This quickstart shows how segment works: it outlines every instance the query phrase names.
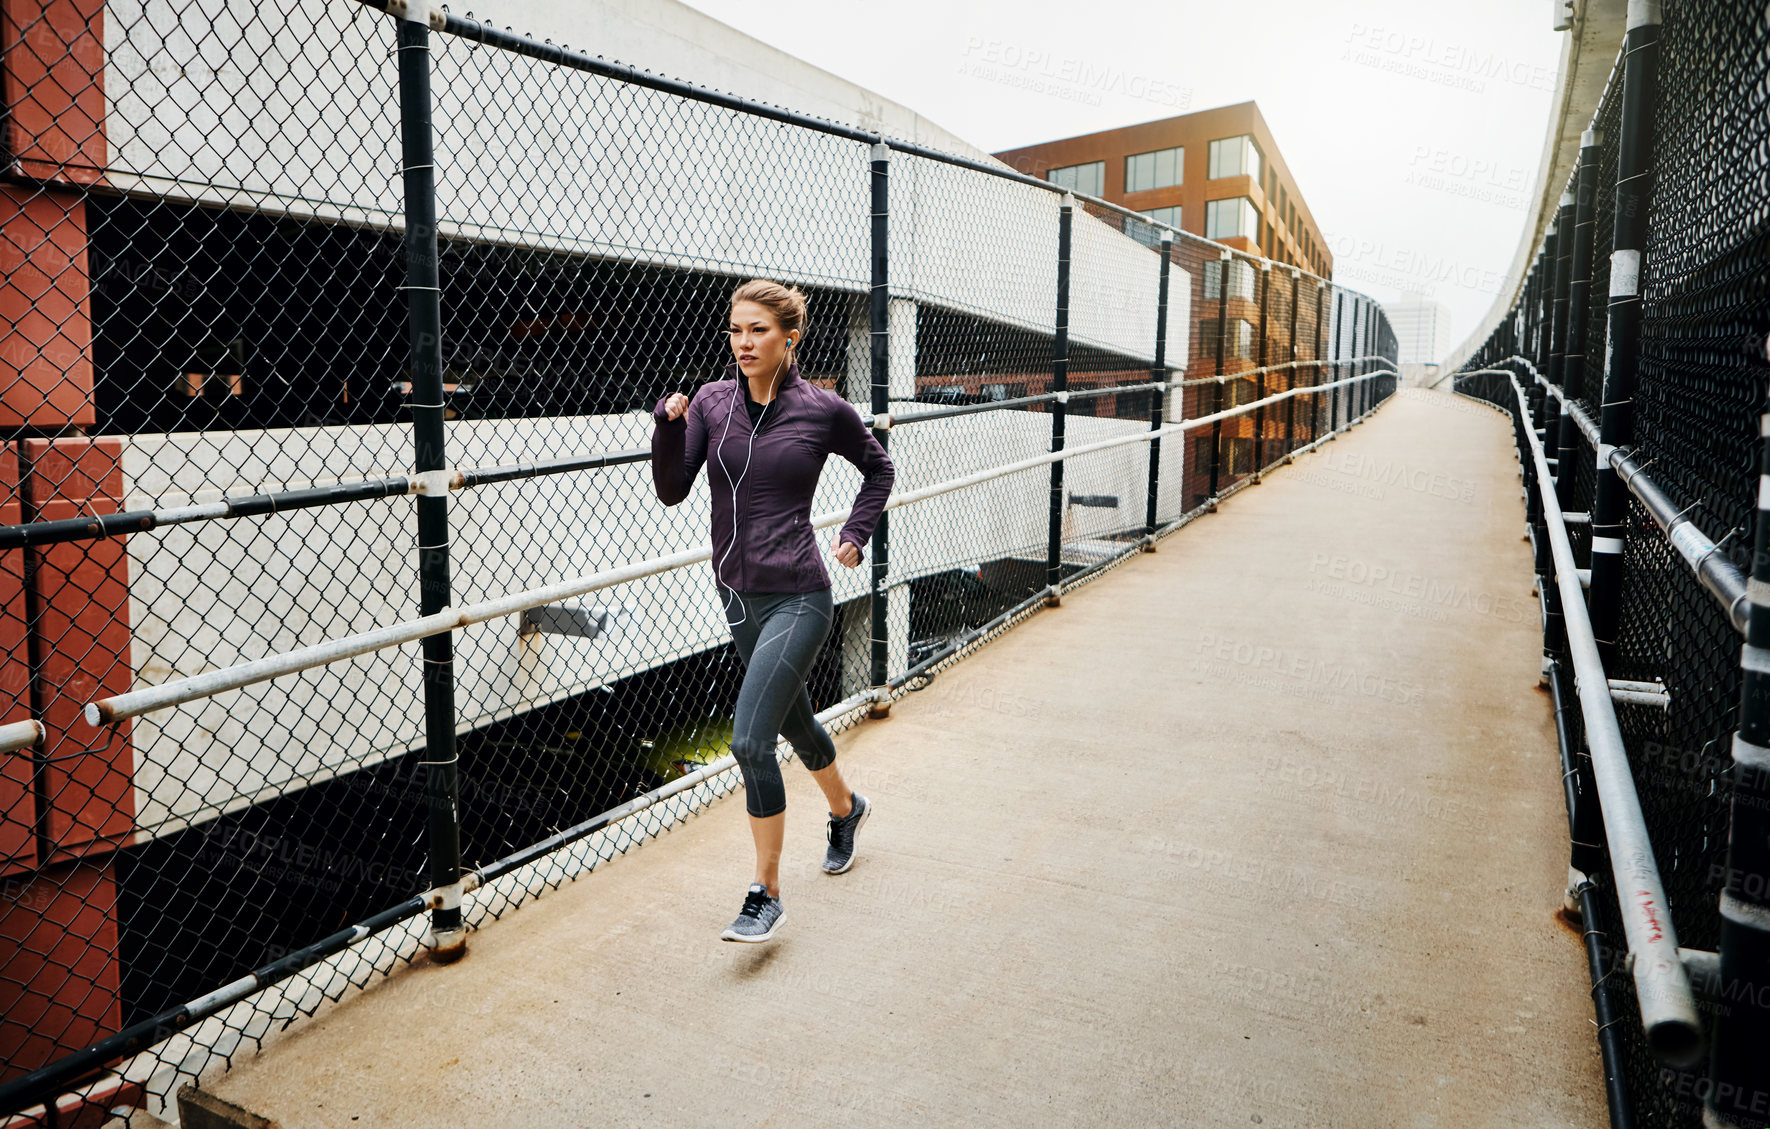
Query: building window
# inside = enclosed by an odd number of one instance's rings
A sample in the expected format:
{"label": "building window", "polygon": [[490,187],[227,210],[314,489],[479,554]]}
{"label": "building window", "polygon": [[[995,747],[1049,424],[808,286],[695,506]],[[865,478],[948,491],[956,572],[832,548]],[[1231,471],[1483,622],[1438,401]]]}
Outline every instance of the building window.
{"label": "building window", "polygon": [[192,399],[220,399],[243,396],[246,342],[242,337],[227,343],[212,343],[198,348],[193,358],[195,364],[182,373],[179,380],[179,389],[185,397]]}
{"label": "building window", "polygon": [[1257,238],[1258,226],[1258,217],[1251,201],[1246,197],[1236,197],[1227,199],[1206,201],[1205,236],[1214,240],[1234,237]]}
{"label": "building window", "polygon": [[1104,161],[1094,162],[1050,169],[1047,173],[1047,181],[1077,193],[1099,197],[1104,194]]}
{"label": "building window", "polygon": [[1262,168],[1262,154],[1250,134],[1209,141],[1208,178],[1213,179],[1245,175],[1251,177],[1256,186],[1260,183]]}
{"label": "building window", "polygon": [[1136,192],[1180,185],[1182,181],[1183,148],[1177,147],[1127,156],[1125,160],[1125,192]]}
{"label": "building window", "polygon": [[1182,207],[1177,205],[1145,210],[1142,214],[1159,223],[1165,224],[1176,229],[1182,228]]}
{"label": "building window", "polygon": [[[1225,360],[1238,358],[1251,359],[1253,355],[1254,325],[1245,319],[1231,318],[1229,325],[1229,331],[1223,343]],[[1218,318],[1205,318],[1200,320],[1200,347],[1202,359],[1211,360],[1216,358],[1218,347]]]}
{"label": "building window", "polygon": [[[1123,232],[1145,246],[1153,248],[1160,246],[1161,230],[1131,217],[1124,217]],[[1141,214],[1154,221],[1166,224],[1176,229],[1181,228],[1181,206],[1170,206],[1143,211]]]}
{"label": "building window", "polygon": [[[1251,263],[1238,259],[1231,259],[1229,297],[1253,300],[1255,292],[1255,271]],[[1219,289],[1224,260],[1206,260],[1203,266],[1204,298],[1215,301],[1221,297]]]}
{"label": "building window", "polygon": [[[1252,437],[1221,436],[1216,446],[1219,456],[1219,472],[1227,476],[1249,473],[1252,469]],[[1212,443],[1206,434],[1194,447],[1194,472],[1207,474],[1211,468]]]}
{"label": "building window", "polygon": [[1148,390],[1133,392],[1122,392],[1115,395],[1115,417],[1124,419],[1135,418],[1147,418],[1151,410],[1151,395]]}

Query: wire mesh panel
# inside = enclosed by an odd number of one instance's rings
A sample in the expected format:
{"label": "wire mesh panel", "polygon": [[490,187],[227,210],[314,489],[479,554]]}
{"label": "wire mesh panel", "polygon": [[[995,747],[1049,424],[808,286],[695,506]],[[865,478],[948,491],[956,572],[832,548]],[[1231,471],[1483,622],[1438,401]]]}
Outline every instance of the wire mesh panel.
{"label": "wire mesh panel", "polygon": [[[979,478],[886,511],[873,546],[884,572],[828,565],[837,617],[806,679],[811,702],[839,729],[1073,583],[1092,577],[1391,394],[1394,378],[1262,402],[1394,362],[1394,337],[1366,299],[1314,277],[973,161],[640,72],[438,10],[425,41],[369,6],[306,0],[282,8],[61,1],[4,11],[2,54],[14,157],[5,181],[8,322],[0,416],[0,723],[40,720],[44,739],[0,759],[0,855],[6,961],[0,971],[0,1085],[16,1109],[122,1064],[104,1097],[161,1111],[177,1085],[422,950],[438,867],[473,872],[468,925],[476,926],[660,832],[741,783],[737,771],[702,772],[728,754],[742,674],[710,562],[666,568],[452,629],[446,704],[419,641],[375,646],[95,727],[83,709],[415,621],[426,607],[463,608],[706,547],[713,477],[665,507],[646,469],[657,403],[732,377],[731,292],[751,277],[797,285],[809,299],[798,374],[845,400],[889,447],[896,495]],[[434,148],[434,232],[408,226],[414,135]],[[814,515],[852,506],[863,472],[831,458],[811,504]],[[413,346],[427,287],[412,280],[433,234],[440,333]],[[428,349],[440,350],[441,452],[417,439],[430,412]],[[401,116],[412,51],[427,50],[428,108]],[[420,550],[417,513],[447,493],[447,540]],[[431,758],[439,702],[455,734],[454,760]],[[457,861],[435,831],[442,808],[460,842]],[[875,177],[884,175],[883,229],[874,228]]]}
{"label": "wire mesh panel", "polygon": [[[1592,124],[1597,152],[1592,281],[1584,336],[1585,382],[1570,399],[1596,421],[1618,403],[1632,404],[1632,430],[1617,432],[1631,465],[1623,531],[1618,625],[1606,676],[1665,688],[1658,704],[1621,700],[1615,709],[1678,942],[1688,950],[1713,950],[1722,944],[1721,894],[1729,882],[1729,842],[1736,781],[1732,743],[1741,721],[1740,627],[1722,590],[1745,582],[1758,497],[1760,418],[1770,380],[1764,350],[1770,315],[1764,292],[1765,103],[1770,64],[1770,28],[1754,5],[1666,5],[1663,25],[1630,42],[1633,50],[1657,41],[1657,73],[1639,130],[1651,152],[1645,243],[1638,252],[1639,344],[1616,308],[1635,291],[1636,249],[1614,243],[1635,203],[1617,187],[1629,123],[1621,58]],[[1631,978],[1594,972],[1621,1007],[1619,1066],[1635,1124],[1684,1129],[1706,1124],[1704,1100],[1723,1103],[1705,1066],[1670,1066],[1648,1047]],[[1510,369],[1530,386],[1545,354],[1542,319],[1550,260],[1540,257],[1515,309],[1469,364],[1471,370]],[[1607,937],[1612,950],[1602,973],[1626,970],[1623,924],[1615,891],[1608,888],[1587,928]],[[1568,485],[1567,509],[1593,510],[1597,451],[1582,435]],[[1509,378],[1479,373],[1458,378],[1458,389],[1518,413]],[[1723,998],[1703,1001],[1706,1026],[1735,987],[1703,985]],[[1588,561],[1592,529],[1569,529],[1582,566]],[[1619,347],[1634,379],[1615,383]],[[1707,581],[1693,565],[1706,558]]]}
{"label": "wire mesh panel", "polygon": [[[1060,195],[1020,183],[1001,181],[930,159],[894,152],[889,159],[890,269],[888,312],[888,409],[907,418],[940,406],[984,405],[1051,392],[1057,303]],[[886,605],[892,675],[923,664],[1043,586],[1050,468],[1038,466],[887,513],[891,545]],[[893,489],[903,493],[1039,455],[1051,449],[1051,417],[1040,402],[893,426],[889,450],[899,471]],[[893,628],[901,621],[904,641],[899,655]]]}
{"label": "wire mesh panel", "polygon": [[[1641,280],[1643,310],[1635,424],[1639,460],[1688,518],[1741,564],[1748,563],[1758,475],[1759,421],[1768,383],[1764,347],[1770,321],[1762,280],[1770,250],[1762,204],[1770,190],[1770,165],[1764,151],[1770,100],[1770,31],[1759,8],[1731,5],[1669,5],[1662,32],[1653,186]],[[1719,941],[1719,895],[1726,882],[1729,809],[1734,785],[1730,747],[1740,700],[1738,637],[1724,612],[1670,550],[1659,546],[1633,550],[1625,597],[1632,606],[1637,659],[1667,684],[1672,706],[1656,716],[1623,718],[1681,944],[1712,951]],[[1666,1124],[1699,1125],[1702,1100],[1690,1087],[1671,1086],[1647,1064],[1636,1071],[1643,1109]]]}
{"label": "wire mesh panel", "polygon": [[[397,387],[407,348],[401,326],[397,102],[390,100],[392,29],[382,14],[347,5],[310,4],[286,9],[74,3],[7,7],[1,26],[14,159],[5,183],[9,375],[1,414],[11,523],[50,523],[127,511],[182,509],[270,491],[318,492],[411,467],[409,416]],[[8,1079],[198,995],[419,889],[422,818],[398,784],[410,742],[415,653],[390,650],[100,730],[83,724],[79,711],[93,697],[168,681],[408,618],[416,611],[409,513],[383,500],[18,547],[4,554],[20,583],[6,594],[7,697],[0,720],[36,716],[48,732],[37,750],[6,758],[10,789],[0,803],[9,955],[0,978],[0,1049]]]}

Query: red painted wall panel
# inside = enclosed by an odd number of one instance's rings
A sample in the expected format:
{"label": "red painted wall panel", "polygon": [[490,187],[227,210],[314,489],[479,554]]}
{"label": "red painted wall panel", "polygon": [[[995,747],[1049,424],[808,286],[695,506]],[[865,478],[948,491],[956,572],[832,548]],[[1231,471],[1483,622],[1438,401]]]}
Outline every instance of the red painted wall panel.
{"label": "red painted wall panel", "polygon": [[0,427],[90,425],[95,422],[91,353],[90,282],[85,202],[75,193],[0,184]]}
{"label": "red painted wall panel", "polygon": [[116,887],[109,860],[56,865],[30,876],[0,879],[0,944],[7,952],[6,976],[0,978],[0,1061],[8,1064],[0,1079],[5,1082],[115,1032],[121,1024]]}
{"label": "red painted wall panel", "polygon": [[[129,690],[133,680],[128,600],[128,562],[122,537],[47,546],[32,551],[36,564],[30,581],[38,606],[38,646],[42,664],[39,686],[47,735],[44,748],[47,757],[60,757],[103,744],[102,750],[53,763],[46,772],[49,838],[56,860],[124,841],[134,825],[130,724],[98,729],[87,725],[80,714],[85,704],[96,698]],[[27,515],[39,520],[55,520],[118,510],[122,500],[121,439],[28,440],[24,450],[31,469],[26,479]]]}
{"label": "red painted wall panel", "polygon": [[[29,669],[24,592],[24,550],[0,552],[0,724],[30,719]],[[11,754],[0,754],[0,874],[34,865],[36,860],[33,828],[37,814],[31,789],[31,753],[27,750]],[[0,526],[22,521],[16,447],[8,445],[0,448]]]}
{"label": "red painted wall panel", "polygon": [[108,155],[103,127],[105,114],[103,0],[0,0],[0,66],[10,134],[8,148],[17,158],[23,176],[86,185],[101,180]]}

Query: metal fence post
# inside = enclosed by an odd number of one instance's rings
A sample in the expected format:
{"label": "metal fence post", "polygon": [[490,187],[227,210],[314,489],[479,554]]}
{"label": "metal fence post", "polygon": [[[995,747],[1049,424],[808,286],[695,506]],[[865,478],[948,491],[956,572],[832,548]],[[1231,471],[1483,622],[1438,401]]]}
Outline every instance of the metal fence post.
{"label": "metal fence post", "polygon": [[[882,142],[873,144],[870,165],[870,196],[871,285],[869,294],[871,410],[875,416],[889,412],[889,272],[888,268],[889,214],[889,146]],[[877,694],[885,688],[889,677],[889,595],[888,591],[890,510],[881,513],[874,535],[870,590],[871,632],[871,684]],[[876,698],[868,713],[873,718],[887,717],[890,701]],[[873,434],[880,444],[889,449],[890,429],[874,427]]]}
{"label": "metal fence post", "polygon": [[[1554,295],[1554,278],[1558,252],[1559,232],[1556,220],[1550,220],[1538,261],[1539,283],[1539,317],[1535,366],[1537,374],[1547,379],[1551,371]],[[1528,400],[1532,427],[1536,426],[1543,416],[1543,400],[1548,394],[1543,382],[1533,378],[1529,385]]]}
{"label": "metal fence post", "polygon": [[1358,418],[1358,391],[1362,383],[1358,378],[1363,376],[1366,364],[1360,359],[1366,352],[1369,344],[1365,337],[1368,328],[1363,298],[1355,298],[1352,302],[1353,313],[1351,329],[1350,374],[1355,380],[1345,388],[1346,400],[1344,421],[1345,429],[1349,431]]}
{"label": "metal fence post", "polygon": [[[1537,371],[1545,375],[1549,373],[1552,341],[1555,264],[1557,260],[1559,231],[1556,219],[1551,218],[1539,253],[1538,270],[1540,275],[1538,287],[1538,323],[1535,356]],[[1540,386],[1535,390],[1540,393]]]}
{"label": "metal fence post", "polygon": [[[1355,378],[1362,378],[1367,370],[1367,362],[1361,359],[1370,351],[1368,311],[1364,299],[1354,299],[1353,339],[1351,352],[1352,362],[1352,374]],[[1357,379],[1347,387],[1346,426],[1347,431],[1360,419],[1360,392],[1365,382],[1361,379]]]}
{"label": "metal fence post", "polygon": [[[1311,366],[1311,386],[1322,384],[1322,376],[1330,372],[1326,363],[1331,350],[1330,323],[1327,306],[1328,285],[1325,280],[1317,280],[1315,364]],[[1310,395],[1311,412],[1309,422],[1308,443],[1316,442],[1320,432],[1320,393]]]}
{"label": "metal fence post", "polygon": [[[1345,334],[1344,291],[1336,291],[1334,299],[1334,308],[1330,338],[1333,363],[1330,371],[1333,375],[1333,382],[1339,379],[1341,358],[1343,354],[1342,343]],[[1334,435],[1338,429],[1338,411],[1341,388],[1335,387],[1330,390],[1329,409],[1329,436]]]}
{"label": "metal fence post", "polygon": [[1357,390],[1359,386],[1357,379],[1363,372],[1363,364],[1359,359],[1363,354],[1367,343],[1363,341],[1364,323],[1363,298],[1353,297],[1349,303],[1352,312],[1350,319],[1350,338],[1348,356],[1348,376],[1354,380],[1344,388],[1345,402],[1343,410],[1342,429],[1349,431],[1357,415]]}
{"label": "metal fence post", "polygon": [[[1272,271],[1272,260],[1262,260],[1260,273],[1261,287],[1259,310],[1259,345],[1257,353],[1256,401],[1263,401],[1266,395],[1267,382],[1265,370],[1269,363],[1268,321]],[[1265,445],[1265,405],[1256,408],[1253,426],[1254,432],[1251,455],[1252,482],[1258,483],[1266,462],[1263,457]]]}
{"label": "metal fence post", "polygon": [[[421,615],[434,615],[450,604],[451,592],[450,555],[443,388],[429,36],[428,5],[409,5],[396,25],[405,207],[406,296],[408,301],[415,470],[428,481],[416,499]],[[457,960],[467,951],[459,885],[460,847],[452,632],[427,636],[422,641],[425,724],[424,768],[431,886],[443,896],[432,912],[430,946],[435,959]]]}
{"label": "metal fence post", "polygon": [[[1535,481],[1534,460],[1521,455],[1521,465],[1526,469],[1527,517],[1533,550],[1533,565],[1544,611],[1541,668],[1538,680],[1545,685],[1549,684],[1550,663],[1566,648],[1564,618],[1547,527],[1546,511]],[[1535,421],[1527,415],[1520,420],[1521,428],[1535,428]],[[1543,410],[1550,411],[1554,399],[1545,392]],[[1521,433],[1518,438],[1523,452],[1531,450],[1528,442]]]}
{"label": "metal fence post", "polygon": [[1600,441],[1596,459],[1588,603],[1596,644],[1607,668],[1616,663],[1629,494],[1609,461],[1610,451],[1633,442],[1633,410],[1641,321],[1639,278],[1647,231],[1647,210],[1654,145],[1653,116],[1656,100],[1660,24],[1658,3],[1630,4],[1623,65],[1623,100],[1619,130],[1607,322],[1607,340],[1600,413]]}
{"label": "metal fence post", "polygon": [[[1151,372],[1153,381],[1164,382],[1168,379],[1166,360],[1170,291],[1171,257],[1174,233],[1163,230],[1159,245],[1160,260],[1154,361]],[[1155,552],[1154,534],[1157,526],[1161,438],[1150,440],[1144,550]],[[1150,426],[1152,431],[1159,430],[1163,424],[1165,389],[1159,386],[1151,390]],[[1184,452],[1183,439],[1179,447]]]}
{"label": "metal fence post", "polygon": [[1528,285],[1528,294],[1526,307],[1527,335],[1527,344],[1524,352],[1534,358],[1539,356],[1541,334],[1540,315],[1541,287],[1540,266],[1543,250],[1539,247],[1539,256],[1532,268]]}
{"label": "metal fence post", "polygon": [[[1052,363],[1052,390],[1059,395],[1049,404],[1052,415],[1051,452],[1058,452],[1064,448],[1067,389],[1070,265],[1075,196],[1065,191],[1060,209],[1057,273],[1057,290]],[[1046,599],[1047,606],[1059,606],[1061,599],[1061,540],[1064,460],[1058,459],[1051,463],[1050,480],[1047,582],[1051,589]]]}
{"label": "metal fence post", "polygon": [[1733,779],[1724,886],[1720,896],[1719,995],[1727,1004],[1716,1009],[1704,1124],[1718,1126],[1762,1126],[1770,1080],[1764,1069],[1765,1048],[1770,1046],[1770,891],[1764,887],[1770,872],[1770,400],[1766,400],[1761,413],[1760,484],[1748,594],[1749,603],[1746,642],[1742,651],[1739,728],[1732,741]]}
{"label": "metal fence post", "polygon": [[[1573,213],[1574,196],[1571,189],[1562,193],[1555,221],[1556,251],[1550,265],[1552,284],[1548,366],[1540,370],[1552,387],[1563,391],[1563,361],[1567,338],[1572,248],[1574,240]],[[1561,399],[1545,388],[1541,408],[1542,436],[1546,455],[1549,448],[1558,446],[1562,408]],[[1561,482],[1571,476],[1564,475],[1558,459],[1549,460],[1557,491],[1560,497]]]}
{"label": "metal fence post", "polygon": [[[1216,381],[1212,413],[1223,411],[1226,385],[1222,379],[1226,366],[1227,303],[1230,270],[1234,260],[1230,252],[1224,250],[1217,261],[1219,288],[1219,315],[1217,321],[1216,364]],[[1215,512],[1219,489],[1222,421],[1218,420],[1212,423],[1210,458],[1210,473],[1206,508],[1208,512]]]}
{"label": "metal fence post", "polygon": [[[1533,267],[1527,274],[1521,290],[1516,321],[1518,325],[1518,347],[1514,352],[1518,355],[1529,355],[1534,331],[1533,309],[1535,290],[1535,272]],[[1485,361],[1481,362],[1483,367],[1495,367],[1504,356],[1498,354],[1486,356]]]}
{"label": "metal fence post", "polygon": [[1557,236],[1556,253],[1552,266],[1553,290],[1548,366],[1543,371],[1550,384],[1558,388],[1564,385],[1563,365],[1567,343],[1572,252],[1576,234],[1574,227],[1575,194],[1571,183],[1561,196],[1555,219]]}
{"label": "metal fence post", "polygon": [[[1291,272],[1292,279],[1289,327],[1287,336],[1290,367],[1287,371],[1286,390],[1294,390],[1297,386],[1300,367],[1298,363],[1300,351],[1297,340],[1301,272],[1293,268]],[[1286,463],[1290,461],[1291,454],[1295,449],[1295,420],[1297,397],[1293,395],[1286,402],[1285,439],[1284,444]]]}
{"label": "metal fence post", "polygon": [[[1561,362],[1561,384],[1564,394],[1572,401],[1583,393],[1587,328],[1595,228],[1594,205],[1599,154],[1597,133],[1589,128],[1583,132],[1575,180],[1572,246],[1570,256],[1566,330]],[[1557,495],[1564,508],[1570,507],[1576,475],[1570,472],[1580,454],[1581,435],[1570,411],[1563,410],[1558,438]]]}
{"label": "metal fence post", "polygon": [[[1373,409],[1375,401],[1375,381],[1368,376],[1378,368],[1375,360],[1367,360],[1363,362],[1365,378],[1358,386],[1360,411],[1359,416],[1360,422]],[[1374,358],[1381,350],[1378,333],[1379,320],[1376,302],[1368,301],[1365,310],[1365,331],[1366,347],[1363,353]]]}

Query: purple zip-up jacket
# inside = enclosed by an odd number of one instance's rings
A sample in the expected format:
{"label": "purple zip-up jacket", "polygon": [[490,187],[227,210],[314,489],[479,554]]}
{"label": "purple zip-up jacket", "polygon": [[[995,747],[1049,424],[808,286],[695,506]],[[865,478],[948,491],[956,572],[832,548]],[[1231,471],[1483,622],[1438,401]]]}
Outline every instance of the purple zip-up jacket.
{"label": "purple zip-up jacket", "polygon": [[[656,494],[668,506],[685,499],[703,463],[707,466],[712,498],[711,517],[714,573],[718,583],[743,592],[810,592],[833,585],[809,521],[811,503],[827,454],[837,453],[860,469],[865,479],[837,538],[863,550],[877,525],[895,478],[895,466],[854,407],[836,393],[802,380],[795,362],[781,380],[753,439],[740,369],[734,361],[726,366],[727,378],[701,387],[680,418],[668,420],[663,396],[653,409],[652,468]],[[737,544],[733,547],[733,483],[736,478]]]}

